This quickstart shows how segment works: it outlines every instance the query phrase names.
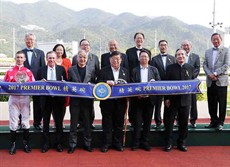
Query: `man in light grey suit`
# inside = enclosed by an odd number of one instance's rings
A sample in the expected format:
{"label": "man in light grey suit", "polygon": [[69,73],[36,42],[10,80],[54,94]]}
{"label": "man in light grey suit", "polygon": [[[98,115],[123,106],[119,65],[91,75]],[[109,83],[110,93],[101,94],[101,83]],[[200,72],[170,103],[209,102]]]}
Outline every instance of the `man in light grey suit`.
{"label": "man in light grey suit", "polygon": [[[90,50],[90,42],[86,39],[82,39],[79,43],[80,49],[85,51],[88,57],[87,64],[86,64],[88,68],[90,68],[94,71],[93,74],[94,74],[93,78],[96,79],[99,73],[100,68],[99,64],[99,60],[97,55],[91,53]],[[93,100],[91,106],[92,107],[91,120],[91,128],[93,129],[95,128],[93,124],[94,119],[95,115],[95,113],[93,105]],[[72,66],[76,65],[77,63],[77,55],[75,55],[72,60]],[[80,117],[80,124],[78,125],[81,125],[82,119],[81,115]],[[94,83],[96,81],[95,79]]]}
{"label": "man in light grey suit", "polygon": [[[200,70],[200,59],[199,55],[196,54],[191,52],[192,46],[191,42],[187,40],[186,40],[182,42],[181,47],[181,48],[185,50],[187,55],[186,57],[186,61],[185,62],[193,66],[194,68],[194,78],[197,78],[199,74]],[[197,103],[196,94],[192,94],[192,102],[190,112],[190,120],[191,126],[192,128],[196,128],[196,122],[198,115],[197,107]]]}
{"label": "man in light grey suit", "polygon": [[[221,35],[217,33],[213,33],[211,37],[211,41],[213,45],[213,48],[208,49],[205,53],[205,57],[203,65],[203,68],[207,77],[206,80],[207,88],[208,104],[209,112],[211,119],[211,121],[209,125],[204,127],[209,128],[215,128],[218,130],[222,130],[223,128],[225,118],[226,114],[227,92],[228,80],[228,70],[230,62],[230,52],[228,48],[221,46],[222,40]],[[218,118],[217,111],[217,107],[219,104],[219,116]]]}
{"label": "man in light grey suit", "polygon": [[[83,134],[84,140],[84,149],[90,152],[92,151],[91,144],[91,135],[90,124],[91,126],[90,116],[92,109],[91,105],[88,105],[93,103],[93,99],[84,98],[76,97],[71,97],[70,100],[70,112],[71,116],[70,123],[70,131],[69,144],[69,148],[68,153],[73,153],[77,145],[77,127],[80,114],[82,117],[82,121],[84,128]],[[77,65],[72,66],[68,71],[68,81],[72,82],[81,83],[94,83],[95,79],[95,70],[86,65],[87,63],[88,57],[85,51],[81,49],[78,53],[77,58]]]}

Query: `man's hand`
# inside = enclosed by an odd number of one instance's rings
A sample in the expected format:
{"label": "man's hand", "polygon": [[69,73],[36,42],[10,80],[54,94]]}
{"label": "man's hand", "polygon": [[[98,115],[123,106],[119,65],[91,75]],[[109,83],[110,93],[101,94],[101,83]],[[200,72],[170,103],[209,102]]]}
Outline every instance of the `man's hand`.
{"label": "man's hand", "polygon": [[212,81],[216,81],[217,79],[217,78],[214,74],[210,74],[209,76],[208,74],[208,78],[212,80]]}
{"label": "man's hand", "polygon": [[106,83],[111,86],[114,86],[115,84],[116,83],[112,80],[108,80]]}

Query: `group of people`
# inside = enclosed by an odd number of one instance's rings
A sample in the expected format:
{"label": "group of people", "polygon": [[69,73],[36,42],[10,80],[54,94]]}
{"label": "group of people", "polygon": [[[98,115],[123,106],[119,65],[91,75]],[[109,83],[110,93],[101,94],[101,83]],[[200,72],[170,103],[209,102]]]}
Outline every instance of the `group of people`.
{"label": "group of people", "polygon": [[[152,56],[150,51],[143,47],[145,37],[143,33],[137,32],[134,36],[135,46],[126,50],[126,54],[119,52],[118,43],[116,40],[109,41],[108,45],[110,52],[101,55],[101,59],[100,63],[97,56],[90,52],[90,42],[86,39],[82,39],[79,43],[80,50],[77,55],[73,57],[72,62],[67,58],[65,48],[62,44],[57,44],[52,51],[47,52],[46,57],[43,51],[35,48],[35,35],[32,33],[26,33],[25,38],[26,48],[16,53],[16,65],[11,69],[6,72],[4,81],[21,83],[28,82],[32,82],[36,80],[43,81],[67,81],[77,83],[90,83],[94,84],[100,82],[106,83],[111,87],[120,83],[116,81],[122,80],[124,83],[130,83],[153,82],[161,80],[191,80],[198,77],[200,70],[200,59],[198,55],[191,52],[192,46],[191,42],[187,40],[183,41],[180,48],[176,51],[175,56],[168,54],[168,44],[167,40],[160,40],[158,44],[160,54]],[[123,151],[123,130],[125,113],[128,109],[129,120],[133,128],[133,139],[131,150],[135,151],[140,148],[150,152],[151,148],[149,138],[153,112],[155,109],[154,118],[157,130],[161,125],[163,119],[165,130],[165,145],[164,149],[167,153],[173,149],[173,128],[175,120],[178,122],[178,131],[177,148],[181,151],[187,151],[186,142],[188,131],[188,121],[190,113],[190,122],[192,128],[196,128],[197,112],[196,95],[186,94],[180,95],[171,95],[163,96],[159,95],[139,96],[128,98],[128,97],[113,99],[101,100],[100,105],[102,117],[102,143],[101,152],[107,152],[111,147],[119,151]],[[70,124],[69,142],[68,154],[74,153],[77,146],[77,129],[80,124],[83,128],[84,149],[90,152],[93,150],[91,130],[93,126],[94,114],[93,99],[77,97],[41,96],[33,96],[33,125],[36,130],[43,130],[42,148],[41,153],[47,152],[53,144],[58,152],[63,152],[63,120],[65,115],[66,107],[69,106],[70,112]],[[223,129],[226,110],[229,58],[230,54],[229,49],[221,46],[222,39],[220,34],[215,33],[210,37],[214,47],[206,50],[203,66],[207,79],[207,83],[208,105],[211,121],[207,128],[216,128],[218,131]],[[9,153],[12,155],[16,153],[16,131],[20,123],[23,132],[23,137],[24,151],[28,153],[31,152],[29,144],[29,130],[30,96],[19,96],[11,95],[9,101],[10,126],[11,134],[11,144]],[[49,137],[49,128],[51,113],[53,116],[56,130],[55,133],[56,138],[54,143],[51,143]],[[161,118],[161,112],[162,100],[164,103],[164,119]],[[219,104],[219,117],[217,107]],[[43,119],[43,127],[40,126]]]}

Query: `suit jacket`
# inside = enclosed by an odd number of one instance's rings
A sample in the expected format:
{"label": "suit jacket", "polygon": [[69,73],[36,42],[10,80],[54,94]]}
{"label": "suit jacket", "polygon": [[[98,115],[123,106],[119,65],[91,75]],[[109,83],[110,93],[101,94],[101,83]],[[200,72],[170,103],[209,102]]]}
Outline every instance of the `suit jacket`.
{"label": "suit jacket", "polygon": [[[154,67],[149,65],[148,68],[148,80],[149,82],[152,78],[153,79],[157,81],[160,80],[160,76],[158,71],[157,68]],[[136,83],[140,83],[141,81],[141,79],[140,66],[138,66],[134,68],[133,71],[131,81]],[[150,96],[150,100],[152,105],[154,105],[156,101],[156,96]],[[133,101],[138,100],[139,100],[139,99],[135,97],[134,96]],[[135,102],[134,103],[135,105]]]}
{"label": "suit jacket", "polygon": [[[62,66],[57,65],[55,66],[56,74],[56,80],[58,81],[67,80],[65,68]],[[38,71],[38,77],[37,75],[38,80],[46,79],[47,81],[47,68],[49,67],[45,66],[43,67],[41,67]],[[55,98],[54,96],[56,104],[61,105],[65,106],[64,105],[65,101],[65,97],[57,96]],[[43,107],[45,106],[46,98],[49,96],[41,96],[41,106]]]}
{"label": "suit jacket", "polygon": [[[86,71],[84,79],[84,81],[82,82],[81,79],[77,66],[78,65],[75,65],[70,68],[69,67],[68,74],[68,81],[72,82],[81,83],[93,83],[95,82],[95,70],[91,68],[88,66],[86,66]],[[76,105],[80,104],[80,99],[82,98],[70,97],[70,105]]]}
{"label": "suit jacket", "polygon": [[224,47],[220,47],[219,49],[219,53],[216,58],[214,65],[213,67],[213,49],[211,48],[205,51],[205,58],[203,64],[203,68],[207,77],[206,78],[206,82],[208,87],[210,87],[212,83],[212,79],[211,81],[207,76],[214,73],[215,71],[217,74],[217,78],[216,85],[219,86],[227,86],[228,84],[228,70],[230,62],[230,52],[228,48]]}
{"label": "suit jacket", "polygon": [[[140,65],[138,57],[140,56],[138,55],[137,54],[137,49],[136,47],[132,47],[132,48],[127,49],[126,53],[128,60],[129,67],[129,71],[130,75],[132,74],[132,70],[136,67]],[[144,48],[142,48],[149,52],[149,60],[151,60],[151,53],[148,49]]]}
{"label": "suit jacket", "polygon": [[24,62],[24,66],[32,71],[33,74],[36,80],[38,80],[37,77],[38,70],[42,67],[46,65],[45,62],[45,56],[43,51],[39,49],[35,48],[34,48],[31,61],[31,65],[29,65],[27,51],[27,49],[26,48],[21,51],[24,53],[26,57],[26,61]]}
{"label": "suit jacket", "polygon": [[[102,68],[99,75],[98,80],[98,82],[105,82],[105,83],[109,80],[113,80],[113,81],[115,80],[113,74],[111,66],[107,66],[103,68]],[[114,106],[112,105],[114,100],[117,100],[119,103],[119,107],[123,109],[126,107],[126,98],[117,98],[119,99],[115,99],[101,100],[100,103],[100,107],[106,108],[110,108]],[[119,79],[123,79],[128,82],[129,82],[129,74],[127,69],[123,67],[120,67],[119,74]]]}
{"label": "suit jacket", "polygon": [[[178,63],[175,63],[168,66],[166,72],[166,80],[190,80],[194,79],[194,67],[189,64],[185,63],[182,68]],[[171,95],[165,96],[165,100],[169,99],[170,100],[170,104],[178,107],[183,106],[183,107],[191,105],[191,94],[184,94],[180,95]]]}
{"label": "suit jacket", "polygon": [[194,53],[190,53],[189,55],[188,64],[192,65],[194,68],[194,77],[197,78],[199,74],[200,70],[200,59],[199,55],[198,55]]}
{"label": "suit jacket", "polygon": [[[110,65],[110,59],[109,61],[110,56],[110,52],[106,53],[105,53],[101,55],[101,68],[105,67],[106,66]],[[120,66],[125,67],[127,69],[129,69],[128,63],[128,59],[126,54],[122,53],[121,54],[122,61]]]}
{"label": "suit jacket", "polygon": [[[87,67],[92,68],[94,71],[92,74],[96,75],[93,77],[96,79],[99,74],[100,69],[98,56],[89,52],[88,54]],[[76,65],[77,63],[77,55],[75,55],[72,60],[72,66]],[[96,81],[97,80],[93,81],[96,82]]]}
{"label": "suit jacket", "polygon": [[158,69],[160,76],[161,80],[166,80],[166,71],[167,67],[171,64],[174,64],[176,61],[175,57],[171,55],[167,54],[166,66],[166,70],[164,67],[161,54],[157,54],[159,55],[153,57],[150,64]]}

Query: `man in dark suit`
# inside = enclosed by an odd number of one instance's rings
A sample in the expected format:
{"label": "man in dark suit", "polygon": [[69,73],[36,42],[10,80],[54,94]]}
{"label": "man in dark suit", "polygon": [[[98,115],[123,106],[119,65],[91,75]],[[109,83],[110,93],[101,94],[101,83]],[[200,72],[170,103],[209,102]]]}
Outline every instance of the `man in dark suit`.
{"label": "man in dark suit", "polygon": [[[160,76],[161,80],[166,80],[166,70],[169,65],[175,63],[176,61],[175,57],[167,53],[168,51],[168,42],[165,40],[160,40],[158,44],[158,45],[160,52],[159,54],[153,57],[150,64],[158,69]],[[157,101],[155,105],[155,110],[154,119],[156,124],[155,128],[158,129],[162,123],[161,113],[161,109],[163,98],[163,96],[159,95],[156,98]]]}
{"label": "man in dark suit", "polygon": [[[123,137],[123,131],[124,117],[127,105],[127,99],[125,98],[119,98],[117,99],[112,99],[102,100],[100,101],[100,105],[102,116],[103,141],[103,145],[101,149],[102,152],[107,152],[112,143],[116,150],[121,151],[123,151],[122,141]],[[120,66],[121,62],[121,57],[120,52],[116,51],[111,53],[110,58],[110,66],[107,66],[102,69],[101,68],[100,74],[98,80],[98,82],[104,82],[111,86],[115,85],[117,80],[122,79],[129,83],[129,77],[128,72],[125,68]]]}
{"label": "man in dark suit", "polygon": [[[224,123],[226,114],[227,96],[228,76],[228,71],[230,63],[230,53],[229,48],[228,48],[221,46],[222,40],[221,35],[217,33],[213,33],[211,37],[211,41],[214,47],[207,50],[206,50],[205,54],[205,58],[203,64],[203,68],[207,77],[206,79],[207,91],[208,103],[209,113],[211,118],[211,122],[210,123],[206,128],[215,128],[218,130],[222,130],[223,128]],[[217,115],[217,110],[218,112],[217,106],[219,106],[219,118]]]}
{"label": "man in dark suit", "polygon": [[[188,120],[189,112],[191,104],[191,95],[189,94],[183,94],[181,95],[171,95],[165,96],[165,107],[169,108],[165,111],[164,116],[165,132],[165,136],[166,144],[164,150],[167,152],[171,151],[173,140],[172,142],[173,136],[173,126],[174,120],[176,115],[178,115],[178,131],[177,148],[181,151],[187,152],[187,147],[185,146],[185,142],[187,138],[188,130]],[[194,75],[193,68],[194,67],[189,64],[185,63],[186,56],[186,52],[182,49],[178,49],[176,53],[176,59],[177,63],[168,66],[166,72],[166,80],[190,80],[194,78],[193,75]]]}
{"label": "man in dark suit", "polygon": [[[132,74],[132,70],[136,67],[140,65],[139,60],[139,54],[141,49],[145,49],[148,53],[149,52],[150,57],[149,57],[151,61],[151,52],[147,49],[143,47],[144,42],[145,38],[144,34],[141,32],[136,32],[134,36],[135,46],[131,48],[127,49],[126,53],[128,60],[129,69],[129,73],[130,75]],[[132,126],[134,121],[133,118],[134,120],[134,115],[132,111],[132,103],[130,103],[129,112],[129,122],[130,122]]]}
{"label": "man in dark suit", "polygon": [[[25,40],[26,48],[22,50],[23,52],[26,56],[26,60],[24,63],[24,67],[25,67],[31,70],[35,78],[35,80],[38,80],[37,77],[38,70],[42,67],[45,66],[45,58],[44,53],[43,51],[36,48],[35,47],[35,40],[36,38],[34,34],[32,33],[27,33],[25,36]],[[42,110],[41,112],[40,101],[40,97],[38,96],[33,96],[33,120],[34,120],[33,124],[35,129],[37,130],[41,130]]]}
{"label": "man in dark suit", "polygon": [[[135,151],[141,146],[144,150],[148,151],[152,150],[149,141],[149,136],[152,118],[153,113],[154,105],[156,101],[156,96],[138,96],[136,97],[131,98],[133,105],[133,111],[135,116],[134,123],[133,140],[133,144],[131,150]],[[139,58],[140,61],[140,65],[133,69],[132,78],[132,82],[138,82],[136,83],[145,82],[151,82],[155,81],[160,80],[159,72],[158,71],[155,67],[148,65],[149,60],[149,56],[147,51],[143,50],[141,50]],[[143,128],[143,129],[141,133],[141,128]]]}
{"label": "man in dark suit", "polygon": [[[62,152],[63,150],[62,144],[63,124],[63,117],[62,112],[64,107],[65,101],[65,97],[51,96],[41,96],[41,104],[43,115],[43,145],[41,150],[43,154],[44,153],[47,152],[50,147],[49,138],[49,126],[51,114],[53,112],[55,124],[56,126],[56,140],[55,145],[58,152]],[[46,54],[47,64],[47,66],[45,66],[39,69],[38,74],[37,76],[38,80],[49,81],[60,81],[67,80],[66,76],[66,72],[63,66],[56,65],[55,61],[57,57],[56,52],[52,51],[51,51]]]}
{"label": "man in dark suit", "polygon": [[[186,40],[182,42],[181,47],[181,48],[185,50],[187,55],[186,57],[186,61],[185,62],[193,66],[194,68],[194,77],[197,78],[199,74],[200,70],[200,59],[199,55],[196,54],[191,52],[192,46],[191,42],[187,40]],[[192,128],[196,128],[196,121],[198,117],[197,105],[197,101],[196,94],[192,94],[192,101],[190,115],[190,123]]]}
{"label": "man in dark suit", "polygon": [[[118,51],[118,42],[115,40],[110,40],[108,44],[108,45],[110,52],[102,54],[101,57],[101,68],[105,67],[106,66],[110,65],[110,60],[109,62],[110,55],[112,52],[117,51]],[[123,53],[121,53],[122,63],[121,61],[121,66],[126,68],[127,70],[128,68],[128,62],[127,55]]]}
{"label": "man in dark suit", "polygon": [[[91,134],[91,128],[90,130],[91,122],[90,117],[91,111],[91,107],[92,106],[88,105],[93,103],[93,99],[75,97],[71,97],[70,100],[70,113],[71,115],[70,124],[69,148],[68,153],[72,154],[75,150],[77,145],[77,128],[79,117],[80,113],[81,114],[83,123],[84,131],[83,130],[84,144],[84,149],[90,152],[92,151],[91,142],[92,141]],[[68,71],[68,81],[72,82],[81,83],[94,83],[95,81],[95,70],[86,65],[88,57],[85,51],[81,49],[78,53],[77,58],[77,65],[72,66]]]}
{"label": "man in dark suit", "polygon": [[[98,56],[90,52],[90,43],[87,39],[83,39],[79,42],[80,48],[80,49],[85,51],[86,52],[88,57],[87,64],[88,68],[92,68],[93,69],[93,73],[91,74],[94,74],[93,78],[96,79],[99,73],[99,71],[100,69]],[[91,116],[91,128],[93,129],[96,127],[93,124],[95,116],[94,105],[94,101],[92,101],[91,106],[92,110],[91,114],[90,118]],[[72,60],[72,66],[76,65],[77,63],[77,55],[75,55]],[[79,124],[81,127],[82,117],[80,113],[80,117],[79,121],[80,120]]]}

